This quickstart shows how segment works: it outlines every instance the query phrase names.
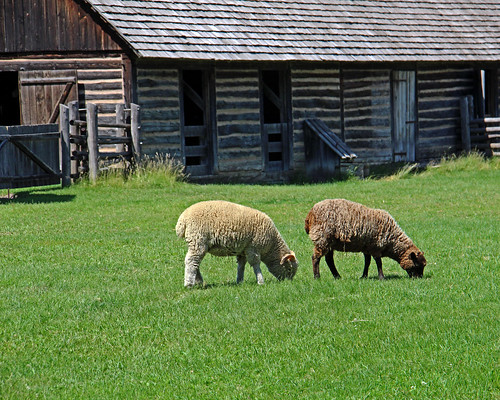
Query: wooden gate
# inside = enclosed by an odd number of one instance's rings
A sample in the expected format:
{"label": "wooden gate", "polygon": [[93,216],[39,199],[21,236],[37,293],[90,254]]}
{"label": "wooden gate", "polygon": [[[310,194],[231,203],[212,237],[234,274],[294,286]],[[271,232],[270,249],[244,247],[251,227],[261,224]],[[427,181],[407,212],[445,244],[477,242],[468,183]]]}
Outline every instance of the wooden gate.
{"label": "wooden gate", "polygon": [[393,71],[392,82],[393,129],[393,151],[394,161],[398,161],[411,162],[415,161],[415,144],[416,118],[416,108],[415,71]]}
{"label": "wooden gate", "polygon": [[26,187],[47,185],[60,183],[61,175],[60,171],[59,142],[59,124],[47,124],[45,125],[7,126],[0,126],[0,189]]}

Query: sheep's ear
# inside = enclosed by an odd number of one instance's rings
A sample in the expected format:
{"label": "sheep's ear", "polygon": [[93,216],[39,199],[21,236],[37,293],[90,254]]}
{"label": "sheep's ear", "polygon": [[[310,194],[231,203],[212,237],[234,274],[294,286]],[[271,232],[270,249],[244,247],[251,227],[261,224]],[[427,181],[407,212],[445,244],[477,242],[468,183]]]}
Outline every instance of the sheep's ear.
{"label": "sheep's ear", "polygon": [[415,252],[411,252],[410,255],[410,259],[415,262],[417,260],[417,256]]}
{"label": "sheep's ear", "polygon": [[281,264],[283,264],[288,261],[292,262],[297,260],[296,259],[294,252],[292,250],[291,254],[288,254],[283,257],[281,261]]}

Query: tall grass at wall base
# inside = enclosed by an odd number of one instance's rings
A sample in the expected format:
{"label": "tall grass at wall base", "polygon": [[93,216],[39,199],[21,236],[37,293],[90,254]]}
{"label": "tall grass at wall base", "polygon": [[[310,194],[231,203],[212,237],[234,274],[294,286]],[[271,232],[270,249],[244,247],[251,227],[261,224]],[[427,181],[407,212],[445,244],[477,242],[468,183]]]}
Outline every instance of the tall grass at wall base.
{"label": "tall grass at wall base", "polygon": [[[186,178],[183,165],[169,155],[159,154],[158,153],[153,156],[144,156],[137,162],[131,163],[125,160],[108,165],[101,165],[98,180],[96,184],[100,185],[115,186],[127,185],[129,187],[147,187],[170,186],[178,182],[183,182]],[[83,181],[88,184],[88,179]]]}

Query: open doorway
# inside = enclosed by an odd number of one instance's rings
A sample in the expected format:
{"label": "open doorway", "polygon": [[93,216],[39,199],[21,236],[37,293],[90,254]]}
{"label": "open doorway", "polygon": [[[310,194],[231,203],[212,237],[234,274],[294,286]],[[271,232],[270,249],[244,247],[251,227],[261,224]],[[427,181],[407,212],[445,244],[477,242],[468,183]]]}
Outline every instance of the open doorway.
{"label": "open doorway", "polygon": [[260,74],[262,139],[265,169],[268,171],[281,171],[289,169],[290,157],[290,144],[291,114],[290,116],[289,82],[288,75],[285,70],[262,70]]}
{"label": "open doorway", "polygon": [[499,96],[499,90],[498,69],[482,69],[476,71],[476,94],[474,104],[476,118],[493,117],[497,117],[499,112],[499,104],[498,100]]}
{"label": "open doorway", "polygon": [[18,72],[0,72],[0,86],[3,90],[0,90],[0,126],[16,125],[20,125],[20,106],[19,99],[18,76]]}
{"label": "open doorway", "polygon": [[210,112],[213,106],[212,92],[211,87],[212,84],[209,72],[204,70],[193,70],[187,69],[180,71],[181,94],[181,121],[182,143],[184,163],[186,167],[186,172],[193,176],[197,176],[210,175],[213,171],[213,133],[212,120]]}

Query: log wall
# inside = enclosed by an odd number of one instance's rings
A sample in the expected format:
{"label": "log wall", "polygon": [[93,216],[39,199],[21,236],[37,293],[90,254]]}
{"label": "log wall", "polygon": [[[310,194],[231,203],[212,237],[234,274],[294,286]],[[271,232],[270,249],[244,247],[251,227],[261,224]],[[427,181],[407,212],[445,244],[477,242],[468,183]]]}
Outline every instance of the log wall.
{"label": "log wall", "polygon": [[141,129],[142,153],[146,155],[153,156],[156,152],[160,153],[169,154],[176,159],[181,160],[181,148],[180,113],[179,88],[179,77],[178,70],[173,68],[162,69],[152,68],[140,68],[137,72],[137,99],[141,109]]}
{"label": "log wall", "polygon": [[346,143],[358,156],[358,161],[365,163],[384,163],[392,161],[391,114],[391,99],[390,70],[348,69],[342,69],[343,104],[344,110],[344,128],[343,137]]}
{"label": "log wall", "polygon": [[293,150],[294,154],[293,158],[294,162],[293,168],[299,171],[305,171],[304,126],[304,120],[310,118],[319,118],[331,129],[339,136],[341,135],[341,110],[340,87],[340,74],[337,66],[332,66],[332,68],[292,68],[291,73],[292,98],[293,116]]}
{"label": "log wall", "polygon": [[474,70],[470,68],[446,68],[438,69],[430,67],[420,67],[417,73],[418,107],[418,122],[417,160],[422,161],[440,157],[444,154],[448,154],[460,150],[461,146],[460,133],[460,98],[474,93]]}
{"label": "log wall", "polygon": [[234,172],[238,174],[245,171],[253,173],[263,171],[262,142],[260,120],[259,82],[259,77],[257,69],[218,68],[216,72],[217,135],[218,167],[220,173]]}

